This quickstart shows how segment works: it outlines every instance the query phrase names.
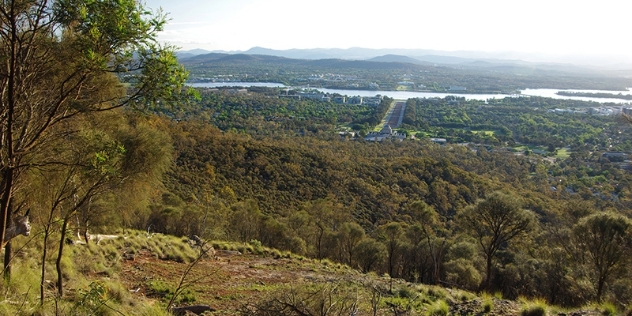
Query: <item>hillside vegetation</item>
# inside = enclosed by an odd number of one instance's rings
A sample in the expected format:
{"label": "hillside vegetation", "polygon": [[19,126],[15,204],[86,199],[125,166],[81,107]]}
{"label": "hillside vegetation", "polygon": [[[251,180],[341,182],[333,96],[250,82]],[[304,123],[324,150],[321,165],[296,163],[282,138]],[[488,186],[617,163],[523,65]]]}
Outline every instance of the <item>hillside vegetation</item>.
{"label": "hillside vegetation", "polygon": [[[177,311],[171,307],[201,301],[226,314],[269,315],[433,314],[522,313],[519,301],[528,302],[524,315],[543,315],[550,306],[577,309],[594,303],[607,314],[629,312],[632,295],[632,195],[628,156],[632,148],[630,123],[602,114],[612,110],[594,104],[538,98],[510,98],[480,102],[456,98],[408,100],[400,132],[408,137],[402,141],[371,142],[361,137],[380,127],[394,100],[382,96],[372,105],[335,103],[326,98],[307,99],[295,97],[298,92],[275,89],[190,89],[183,85],[188,75],[170,47],[155,43],[166,17],[132,0],[109,1],[8,1],[0,4],[0,66],[0,235],[5,253],[0,309],[6,315],[151,315]],[[399,81],[403,67],[361,61],[366,74]],[[356,61],[317,61],[327,67],[356,67]],[[232,56],[230,67],[251,62],[264,57]],[[470,292],[494,293],[477,299]],[[442,136],[441,147],[428,139]],[[458,78],[453,69],[440,75]]]}
{"label": "hillside vegetation", "polygon": [[[189,239],[131,230],[119,233],[119,237],[85,245],[71,245],[63,260],[65,272],[68,279],[65,299],[56,298],[53,305],[40,306],[31,292],[39,286],[38,261],[28,257],[27,251],[36,251],[35,240],[27,244],[16,243],[20,250],[14,261],[14,273],[20,276],[4,284],[6,291],[0,309],[1,314],[10,315],[172,315],[166,305],[202,307],[210,315],[348,315],[354,313],[361,315],[540,315],[549,314],[600,315],[615,312],[615,308],[609,304],[587,306],[573,311],[548,305],[541,301],[522,298],[518,301],[504,300],[499,293],[478,295],[467,291],[409,282],[375,274],[364,274],[345,265],[325,260],[315,260],[265,247],[255,242],[245,243],[209,242],[215,248],[214,253],[201,256],[204,252]],[[52,294],[55,290],[51,282],[47,281],[46,291]]]}
{"label": "hillside vegetation", "polygon": [[[334,114],[330,102],[287,103],[266,92],[235,95],[227,91],[202,91],[200,101],[173,111],[163,107],[154,114],[123,111],[106,116],[119,124],[113,142],[122,148],[120,166],[132,165],[135,172],[90,199],[89,203],[70,214],[67,231],[47,211],[51,189],[34,174],[28,185],[39,203],[31,201],[34,236],[29,238],[38,244],[43,233],[50,259],[62,236],[133,228],[148,232],[238,242],[248,248],[269,247],[295,255],[357,270],[353,275],[372,273],[407,282],[494,293],[508,299],[542,299],[552,305],[570,308],[597,302],[608,302],[619,311],[627,310],[630,292],[630,241],[629,174],[597,153],[583,152],[587,145],[573,146],[570,157],[553,162],[543,155],[520,155],[484,144],[439,146],[424,139],[377,143],[339,137],[334,131],[341,122],[313,118]],[[76,287],[66,283],[72,278],[62,263],[63,301],[74,305]],[[206,121],[218,119],[220,110],[230,113],[218,123],[225,131]],[[205,302],[212,302],[213,289],[200,289]],[[306,120],[291,119],[292,111],[305,111]],[[171,271],[164,280],[177,284],[178,273]],[[268,120],[259,112],[268,110],[276,119]],[[371,112],[358,108],[361,117],[371,117]],[[430,307],[419,304],[416,311],[428,311]],[[355,111],[346,108],[352,124]],[[210,270],[215,264],[203,263]],[[497,110],[514,108],[497,106]]]}

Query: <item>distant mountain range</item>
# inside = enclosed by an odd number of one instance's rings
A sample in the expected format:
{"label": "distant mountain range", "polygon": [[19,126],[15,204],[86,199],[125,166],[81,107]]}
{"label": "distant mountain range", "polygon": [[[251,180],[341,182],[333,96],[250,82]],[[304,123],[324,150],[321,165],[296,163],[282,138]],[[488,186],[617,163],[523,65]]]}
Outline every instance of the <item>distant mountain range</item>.
{"label": "distant mountain range", "polygon": [[[338,49],[300,49],[276,50],[259,47],[254,47],[246,51],[210,51],[199,49],[178,52],[179,57],[183,58],[212,53],[235,54],[260,55],[276,56],[297,59],[306,59],[310,60],[325,59],[368,60],[385,56],[404,56],[409,58],[408,62],[417,63],[423,61],[431,63],[452,64],[465,62],[483,58],[488,59],[506,59],[507,55],[503,54],[486,55],[482,53],[454,52],[446,52],[430,50],[394,49],[372,49],[360,48]],[[391,61],[386,59],[374,61]],[[403,60],[397,60],[399,63]]]}
{"label": "distant mountain range", "polygon": [[[339,49],[303,49],[275,50],[259,47],[255,47],[243,52],[209,51],[200,49],[178,52],[178,58],[185,64],[191,64],[209,62],[256,62],[294,64],[328,67],[357,67],[369,69],[404,68],[413,64],[419,66],[443,66],[451,68],[474,69],[482,69],[492,71],[518,73],[547,72],[551,71],[572,74],[595,74],[620,77],[625,76],[632,77],[632,65],[611,69],[560,63],[529,62],[517,59],[500,58],[504,56],[499,53],[485,55],[479,52],[443,52],[427,50],[387,49],[367,49],[361,48]],[[459,54],[464,56],[453,56]]]}
{"label": "distant mountain range", "polygon": [[[356,60],[365,60],[379,62],[390,62],[409,63],[425,65],[450,65],[455,66],[483,68],[494,67],[533,67],[567,71],[575,73],[594,72],[595,70],[606,71],[610,74],[615,70],[621,75],[632,76],[632,64],[602,65],[590,64],[589,60],[565,59],[561,62],[525,61],[529,55],[512,52],[494,52],[496,53],[469,51],[445,51],[414,49],[375,49],[359,48],[337,49],[300,49],[278,50],[259,47],[254,47],[246,51],[210,51],[199,49],[178,52],[180,60],[211,53],[234,55],[242,54],[247,55],[264,55],[306,60],[333,59]],[[563,58],[558,55],[558,59]],[[539,59],[547,59],[543,57]]]}
{"label": "distant mountain range", "polygon": [[216,53],[209,53],[207,54],[197,55],[189,57],[180,57],[182,63],[186,66],[190,66],[216,64],[228,64],[237,65],[242,64],[246,65],[263,64],[274,65],[280,67],[289,67],[293,66],[306,67],[312,67],[334,69],[347,69],[351,68],[360,69],[400,69],[404,70],[414,68],[423,67],[418,60],[416,63],[392,61],[394,62],[384,62],[369,60],[352,60],[335,58],[319,59],[299,59],[268,55],[254,54],[238,54]]}

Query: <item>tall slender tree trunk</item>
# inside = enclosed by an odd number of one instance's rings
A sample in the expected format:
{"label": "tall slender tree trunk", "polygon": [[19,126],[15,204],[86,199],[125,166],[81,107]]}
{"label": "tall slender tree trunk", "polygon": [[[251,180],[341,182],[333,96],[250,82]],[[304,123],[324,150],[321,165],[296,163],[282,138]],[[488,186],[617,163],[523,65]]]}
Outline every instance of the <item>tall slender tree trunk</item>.
{"label": "tall slender tree trunk", "polygon": [[492,257],[491,255],[487,255],[486,260],[486,273],[484,285],[484,289],[488,291],[492,290],[491,289],[491,279],[492,261]]}
{"label": "tall slender tree trunk", "polygon": [[43,247],[41,263],[41,267],[40,294],[40,305],[42,306],[44,305],[45,295],[45,284],[46,266],[47,246],[47,242],[49,237],[50,225],[50,221],[46,226],[45,228],[44,235]]}
{"label": "tall slender tree trunk", "polygon": [[5,245],[4,264],[4,278],[6,282],[9,282],[11,277],[11,268],[10,264],[12,252],[11,242],[9,242]]}
{"label": "tall slender tree trunk", "polygon": [[[13,189],[13,169],[6,165],[2,173],[2,189],[0,201],[1,214],[0,215],[0,244],[4,243],[4,239],[6,232],[7,224],[9,224],[10,214],[9,206],[12,193]],[[5,259],[5,268],[8,263]]]}
{"label": "tall slender tree trunk", "polygon": [[598,279],[598,283],[596,297],[597,302],[601,303],[601,297],[603,293],[603,288],[605,284],[606,276],[602,275],[600,275]]}
{"label": "tall slender tree trunk", "polygon": [[317,253],[317,257],[320,261],[321,260],[323,259],[322,254],[322,241],[324,234],[324,228],[323,228],[319,226],[319,233],[317,241],[317,248],[318,248]]}
{"label": "tall slender tree trunk", "polygon": [[426,237],[428,248],[429,248],[432,261],[432,281],[431,279],[432,284],[439,284],[441,277],[441,261],[443,257],[444,247],[446,243],[444,239],[440,247],[436,247],[435,241],[432,241],[429,234],[426,233]]}
{"label": "tall slender tree trunk", "polygon": [[[5,23],[9,25],[11,34],[10,37],[10,56],[8,56],[8,78],[6,90],[7,104],[2,104],[7,110],[2,132],[2,146],[6,148],[6,156],[2,162],[4,164],[2,172],[3,183],[0,204],[0,244],[3,244],[9,217],[9,207],[11,198],[13,191],[14,176],[16,161],[14,150],[13,135],[14,115],[16,104],[16,79],[19,73],[17,65],[18,49],[18,27],[15,14],[15,1],[12,1],[10,11]],[[5,260],[5,269],[8,264]]]}
{"label": "tall slender tree trunk", "polygon": [[[11,243],[9,240],[5,246],[4,260],[3,269],[4,273],[4,278],[6,282],[10,281],[11,275],[11,268],[10,264],[12,253]],[[2,236],[4,237],[6,233],[6,229],[11,221],[12,205],[12,199],[9,200],[7,211],[6,218],[5,232],[2,232]],[[4,242],[4,240],[1,241]]]}
{"label": "tall slender tree trunk", "polygon": [[66,216],[63,221],[60,240],[59,245],[58,255],[56,261],[57,280],[57,284],[58,296],[61,298],[63,295],[63,273],[62,269],[61,264],[65,242],[66,234],[67,233],[68,219],[71,216]]}

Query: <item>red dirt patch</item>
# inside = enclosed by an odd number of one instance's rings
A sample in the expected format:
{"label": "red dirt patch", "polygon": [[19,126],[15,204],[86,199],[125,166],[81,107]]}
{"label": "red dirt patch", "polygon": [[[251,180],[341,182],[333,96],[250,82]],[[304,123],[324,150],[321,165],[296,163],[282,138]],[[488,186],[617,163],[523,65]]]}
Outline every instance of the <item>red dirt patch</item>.
{"label": "red dirt patch", "polygon": [[[187,277],[184,284],[188,290],[194,293],[195,304],[207,304],[218,311],[213,315],[225,315],[232,314],[246,304],[257,300],[278,287],[290,284],[295,284],[305,281],[320,281],[335,280],[340,277],[340,272],[334,273],[334,266],[307,260],[265,257],[250,254],[238,255],[228,255],[219,251],[215,259],[207,258],[201,260],[196,264]],[[140,253],[132,260],[126,260],[122,263],[121,280],[133,294],[140,299],[147,297],[166,300],[159,294],[155,293],[151,288],[151,281],[161,281],[169,284],[172,289],[176,287],[188,264],[158,259],[150,253],[146,251]]]}

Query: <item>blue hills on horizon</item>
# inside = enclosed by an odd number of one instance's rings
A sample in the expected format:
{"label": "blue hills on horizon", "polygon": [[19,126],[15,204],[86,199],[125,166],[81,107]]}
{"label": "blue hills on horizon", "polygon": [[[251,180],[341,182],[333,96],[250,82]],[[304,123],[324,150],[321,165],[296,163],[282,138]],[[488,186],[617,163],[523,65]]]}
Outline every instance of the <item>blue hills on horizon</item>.
{"label": "blue hills on horizon", "polygon": [[621,64],[605,66],[556,62],[526,61],[520,59],[519,53],[495,53],[464,51],[444,51],[417,49],[369,49],[365,48],[331,49],[298,49],[278,50],[259,47],[254,47],[245,51],[210,51],[202,49],[196,49],[185,51],[179,51],[176,55],[184,62],[188,59],[198,59],[202,57],[212,60],[233,55],[243,55],[240,57],[233,56],[230,60],[236,58],[246,61],[244,55],[260,56],[251,60],[260,60],[265,56],[290,59],[307,60],[338,60],[371,62],[415,64],[429,66],[440,66],[474,68],[535,68],[545,70],[563,71],[569,73],[585,73],[606,72],[610,75],[632,75],[632,65]]}
{"label": "blue hills on horizon", "polygon": [[589,56],[580,56],[570,57],[558,56],[552,59],[550,56],[512,52],[453,51],[444,51],[425,49],[373,49],[354,47],[345,49],[333,48],[294,49],[278,50],[261,47],[254,47],[244,51],[212,51],[201,49],[196,49],[178,52],[178,57],[184,59],[200,55],[215,53],[216,54],[229,54],[264,55],[307,60],[330,59],[361,60],[379,62],[398,62],[428,65],[457,65],[469,67],[486,67],[502,65],[507,65],[526,67],[534,66],[550,68],[572,72],[616,71],[628,75],[632,75],[632,64],[620,63],[608,63],[601,60],[593,59]]}

